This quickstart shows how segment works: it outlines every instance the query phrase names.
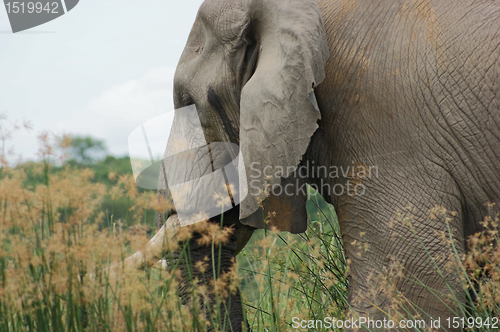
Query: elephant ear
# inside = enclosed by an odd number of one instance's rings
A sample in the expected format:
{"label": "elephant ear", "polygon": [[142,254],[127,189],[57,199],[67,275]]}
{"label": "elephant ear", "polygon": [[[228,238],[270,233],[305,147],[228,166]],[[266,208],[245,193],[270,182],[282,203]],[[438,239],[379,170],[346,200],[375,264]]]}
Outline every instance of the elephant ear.
{"label": "elephant ear", "polygon": [[[308,147],[311,137],[318,127],[317,122],[321,116],[312,90],[325,78],[324,68],[329,56],[326,37],[320,11],[315,1],[307,0],[250,0],[248,4],[252,29],[255,39],[260,47],[255,72],[241,90],[240,111],[240,151],[245,166],[240,171],[240,178],[246,175],[247,180],[246,187],[240,185],[240,192],[247,194],[240,206],[240,218],[243,223],[259,228],[263,227],[262,217],[256,217],[263,198],[268,197],[271,207],[277,207],[274,225],[281,230],[296,232],[305,230],[306,220],[303,213],[294,214],[279,207],[291,206],[305,211],[305,198],[286,194],[283,187],[285,183],[290,185],[288,193],[301,182],[290,181],[295,175],[295,171]],[[279,185],[283,190],[270,196],[266,188],[272,188]]]}

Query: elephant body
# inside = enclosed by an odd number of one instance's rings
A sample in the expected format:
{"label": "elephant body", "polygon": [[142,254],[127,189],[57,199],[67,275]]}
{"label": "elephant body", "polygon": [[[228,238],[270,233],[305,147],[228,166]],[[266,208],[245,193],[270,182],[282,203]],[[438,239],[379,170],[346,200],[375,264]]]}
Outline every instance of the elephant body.
{"label": "elephant body", "polygon": [[[177,69],[174,85],[175,108],[196,104],[207,141],[231,142],[239,145],[251,186],[263,189],[267,211],[277,212],[268,224],[296,233],[306,230],[305,195],[296,190],[294,195],[268,193],[264,185],[281,186],[290,183],[295,190],[304,183],[313,184],[337,212],[347,258],[350,262],[349,301],[352,312],[381,320],[392,303],[376,281],[396,263],[409,275],[421,280],[422,286],[403,278],[395,285],[398,291],[431,317],[443,321],[453,316],[453,304],[444,298],[459,285],[458,276],[445,270],[446,259],[436,259],[445,276],[438,276],[428,256],[438,257],[448,252],[448,245],[440,235],[451,231],[458,253],[466,252],[466,237],[482,229],[480,221],[499,212],[500,199],[500,5],[490,1],[399,0],[395,1],[373,0],[273,1],[253,0],[249,1],[207,0],[201,7]],[[238,207],[239,216],[223,222],[236,225],[237,248],[244,246],[254,228],[265,228],[259,196],[250,193]],[[429,214],[437,206],[448,210],[448,223]],[[336,175],[318,171],[319,167],[341,169]],[[349,193],[348,185],[363,187],[363,192]],[[398,222],[396,216],[403,214],[412,223]],[[370,176],[358,173],[359,169],[374,170]],[[457,289],[458,297],[465,301],[465,293]],[[281,172],[264,172],[264,166]],[[169,196],[168,185],[161,195]],[[308,169],[306,177],[299,170]]]}
{"label": "elephant body", "polygon": [[[400,261],[408,274],[413,275],[436,290],[448,294],[448,287],[443,279],[430,271],[432,264],[408,227],[399,225],[391,227],[390,222],[398,211],[413,205],[412,218],[416,233],[432,256],[449,251],[437,233],[448,231],[444,220],[437,222],[429,218],[429,211],[437,205],[456,213],[449,223],[460,253],[465,252],[465,238],[481,229],[480,223],[486,216],[497,214],[500,201],[500,23],[500,7],[490,2],[466,1],[322,1],[320,5],[331,55],[325,70],[327,76],[315,91],[322,117],[318,131],[313,137],[306,159],[314,159],[317,165],[335,165],[346,168],[355,165],[377,166],[378,175],[361,179],[342,177],[332,179],[330,184],[362,181],[366,192],[362,195],[334,195],[330,197],[338,215],[347,256],[352,260],[348,297],[359,314],[375,314],[374,305],[384,307],[386,300],[381,294],[372,303],[361,301],[378,286],[367,281],[366,275],[378,272],[380,266],[388,266],[390,260]],[[397,285],[410,300],[432,316],[446,318],[453,314],[435,296],[410,282]],[[364,253],[358,258],[355,242],[368,244],[370,254]],[[449,275],[447,280],[456,283],[457,276]],[[486,203],[497,203],[492,212]],[[447,259],[440,267],[444,272]]]}

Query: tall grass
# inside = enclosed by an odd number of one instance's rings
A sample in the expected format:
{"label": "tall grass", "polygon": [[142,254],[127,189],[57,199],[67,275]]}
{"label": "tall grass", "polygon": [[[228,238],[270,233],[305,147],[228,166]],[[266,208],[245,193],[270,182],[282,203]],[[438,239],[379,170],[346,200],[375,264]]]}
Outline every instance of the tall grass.
{"label": "tall grass", "polygon": [[321,196],[309,188],[309,199],[307,203],[309,214],[309,228],[305,233],[297,235],[261,230],[256,232],[251,241],[243,250],[238,259],[242,276],[242,285],[243,293],[249,302],[247,307],[249,323],[257,331],[290,331],[293,316],[302,319],[321,319],[326,316],[341,318],[346,307],[347,291],[346,265],[336,215],[331,205],[326,204]]}
{"label": "tall grass", "polygon": [[[143,219],[145,209],[163,210],[165,206],[155,198],[156,194],[147,192],[140,194],[130,174],[117,177],[110,171],[110,177],[117,182],[110,188],[92,181],[93,173],[90,169],[77,170],[66,167],[56,173],[51,172],[54,151],[48,142],[46,134],[41,140],[46,143],[41,150],[43,161],[31,164],[31,171],[43,178],[36,185],[28,185],[25,167],[11,168],[4,164],[0,181],[0,331],[192,331],[193,312],[181,305],[176,294],[178,280],[174,267],[171,273],[148,266],[141,270],[128,270],[118,262],[145,244],[153,233],[151,220]],[[134,222],[129,226],[120,219],[115,220],[110,212],[101,210],[101,202],[106,197],[114,201],[126,196],[131,203],[127,210]]]}
{"label": "tall grass", "polygon": [[[53,152],[48,143],[42,150],[43,161],[33,164],[30,171],[40,175],[42,181],[27,184],[26,168],[3,166],[0,178],[0,331],[205,331],[210,327],[221,330],[227,321],[219,308],[206,308],[208,301],[197,301],[210,295],[204,286],[191,289],[191,301],[183,303],[177,295],[180,279],[176,263],[171,261],[168,271],[157,265],[145,266],[141,269],[128,269],[121,263],[125,257],[142,247],[154,233],[154,216],[143,212],[147,210],[164,211],[167,202],[158,201],[154,192],[139,192],[131,175],[117,175],[110,171],[109,177],[115,185],[108,187],[93,180],[93,170],[64,167],[58,172],[51,172]],[[347,308],[347,263],[343,253],[338,223],[334,210],[315,192],[309,189],[308,211],[309,227],[306,233],[298,235],[259,229],[237,259],[237,265],[228,278],[220,277],[213,282],[218,306],[222,305],[225,296],[238,284],[242,292],[247,319],[253,331],[291,331],[293,317],[308,320],[320,320],[326,317],[344,318]],[[498,246],[498,216],[491,215],[484,222],[485,231],[469,239],[471,250],[466,256],[457,252],[450,232],[441,235],[448,244],[447,265],[461,279],[463,288],[471,293],[468,301],[450,291],[450,300],[458,317],[490,318],[499,316],[500,309],[500,250]],[[420,282],[395,265],[379,282],[394,305],[393,317],[417,318],[418,309],[392,286],[395,276]],[[102,210],[103,198],[113,201],[124,198],[128,199],[127,222],[114,218],[114,211]],[[217,245],[228,234],[216,227],[207,232],[209,239],[218,239],[212,246],[212,252],[219,250]],[[451,212],[436,208],[431,215],[446,222]],[[473,330],[489,331],[491,327],[476,325]],[[207,269],[202,262],[191,269]],[[186,231],[181,237],[189,240],[190,232]],[[430,257],[429,264],[435,264],[437,257]],[[214,261],[212,269],[216,272],[219,262]],[[399,215],[404,224],[406,214]],[[436,268],[436,273],[448,274]]]}
{"label": "tall grass", "polygon": [[[94,181],[94,174],[90,168],[60,167],[55,170],[53,161],[58,157],[48,135],[43,134],[40,155],[43,161],[10,167],[5,163],[2,168],[0,185],[0,331],[181,331],[206,330],[209,325],[223,327],[226,318],[220,316],[220,310],[210,311],[195,299],[207,297],[207,289],[193,289],[191,303],[183,304],[177,295],[179,283],[179,273],[174,264],[168,272],[156,266],[147,266],[138,270],[126,269],[123,259],[143,246],[154,233],[154,216],[143,213],[148,210],[164,211],[166,202],[158,202],[155,192],[139,192],[131,175],[117,175],[110,169],[108,176],[113,185],[109,186]],[[302,313],[305,306],[317,315],[333,312],[331,304],[335,305],[335,314],[341,314],[344,305],[346,285],[343,271],[345,265],[344,258],[338,250],[340,244],[333,210],[317,195],[312,193],[309,208],[317,212],[310,219],[312,226],[307,233],[300,236],[291,236],[269,232],[258,234],[239,259],[239,277],[234,278],[243,289],[243,297],[249,308],[247,317],[254,330],[271,329],[286,330],[289,319],[295,312]],[[114,202],[125,198],[128,202],[125,220],[114,218],[115,211],[101,208],[103,200]],[[255,289],[270,286],[262,297],[258,297]],[[321,266],[314,263],[321,258],[333,261]],[[218,228],[207,235],[209,239],[217,238]],[[207,311],[216,313],[206,324]],[[225,278],[218,278],[219,290],[228,288],[220,283]],[[220,298],[217,302],[222,306],[224,294]],[[343,284],[332,281],[344,278]],[[204,269],[200,264],[191,269]],[[259,259],[260,251],[264,256],[264,260]],[[189,232],[185,233],[182,237],[189,238]],[[308,280],[315,280],[311,287]],[[219,247],[213,245],[213,253]]]}

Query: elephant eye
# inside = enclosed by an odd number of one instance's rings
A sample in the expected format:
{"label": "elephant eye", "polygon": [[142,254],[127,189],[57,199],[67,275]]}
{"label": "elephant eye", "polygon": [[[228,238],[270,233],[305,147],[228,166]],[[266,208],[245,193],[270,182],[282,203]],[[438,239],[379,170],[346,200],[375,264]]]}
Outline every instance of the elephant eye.
{"label": "elephant eye", "polygon": [[194,104],[194,102],[190,94],[188,93],[182,93],[181,96],[182,107],[188,106]]}

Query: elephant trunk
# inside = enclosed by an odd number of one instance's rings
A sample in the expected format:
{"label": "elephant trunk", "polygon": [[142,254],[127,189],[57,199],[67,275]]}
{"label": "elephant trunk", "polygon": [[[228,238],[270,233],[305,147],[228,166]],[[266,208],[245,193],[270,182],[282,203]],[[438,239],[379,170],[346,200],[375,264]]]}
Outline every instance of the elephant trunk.
{"label": "elephant trunk", "polygon": [[[179,295],[185,304],[193,305],[193,302],[198,301],[199,307],[204,314],[208,325],[208,331],[250,331],[249,327],[245,320],[243,310],[240,293],[237,284],[237,274],[235,268],[235,254],[237,250],[236,237],[233,233],[226,243],[202,245],[199,244],[199,234],[195,234],[193,238],[180,247],[172,256],[174,261],[179,263],[182,279],[179,288]],[[246,329],[242,328],[245,324]]]}
{"label": "elephant trunk", "polygon": [[[237,284],[237,273],[235,269],[235,257],[251,236],[253,230],[248,230],[237,221],[238,212],[236,208],[227,212],[224,218],[224,225],[221,231],[218,222],[212,221],[197,224],[192,227],[193,234],[189,240],[179,244],[176,250],[170,250],[169,245],[177,241],[179,225],[177,214],[170,216],[151,240],[139,251],[125,259],[124,264],[126,268],[141,268],[147,265],[154,265],[168,270],[177,265],[181,273],[181,282],[179,286],[179,295],[185,304],[198,304],[206,319],[209,331],[251,331],[244,317],[240,293]],[[222,240],[213,235],[214,230],[219,230],[218,234],[222,234]],[[112,272],[121,265],[111,267]],[[161,259],[167,253],[167,257]]]}

